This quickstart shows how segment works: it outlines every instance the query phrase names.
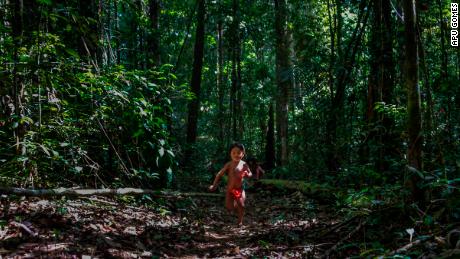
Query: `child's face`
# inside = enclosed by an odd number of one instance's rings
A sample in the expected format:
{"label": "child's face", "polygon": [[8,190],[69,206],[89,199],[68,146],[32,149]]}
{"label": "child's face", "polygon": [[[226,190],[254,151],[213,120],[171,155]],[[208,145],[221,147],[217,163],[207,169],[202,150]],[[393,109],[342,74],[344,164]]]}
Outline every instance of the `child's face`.
{"label": "child's face", "polygon": [[234,147],[234,149],[233,147],[230,153],[231,159],[236,162],[238,162],[244,157],[244,153],[243,150],[239,149],[238,147]]}

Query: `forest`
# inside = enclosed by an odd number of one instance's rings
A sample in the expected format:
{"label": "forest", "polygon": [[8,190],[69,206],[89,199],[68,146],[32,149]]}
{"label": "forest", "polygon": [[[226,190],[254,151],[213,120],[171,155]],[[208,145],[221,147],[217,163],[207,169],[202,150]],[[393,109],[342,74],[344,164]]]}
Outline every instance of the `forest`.
{"label": "forest", "polygon": [[460,50],[458,46],[458,2],[442,0],[30,0],[0,0],[0,258],[398,258],[457,258],[460,254]]}

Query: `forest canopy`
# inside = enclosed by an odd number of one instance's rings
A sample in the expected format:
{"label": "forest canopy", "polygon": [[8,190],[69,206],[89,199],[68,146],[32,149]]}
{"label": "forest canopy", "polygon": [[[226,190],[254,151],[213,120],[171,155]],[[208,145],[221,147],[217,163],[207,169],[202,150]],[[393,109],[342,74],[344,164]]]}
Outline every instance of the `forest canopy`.
{"label": "forest canopy", "polygon": [[[438,179],[453,180],[458,168],[459,50],[450,46],[449,19],[450,7],[447,2],[417,2],[417,17],[404,21],[404,2],[380,1],[272,1],[115,1],[2,1],[1,32],[1,157],[2,182],[25,186],[84,185],[93,186],[130,185],[165,186],[172,183],[175,175],[197,172],[225,161],[228,144],[238,140],[246,145],[248,156],[256,158],[274,172],[273,177],[308,180],[320,178],[327,181],[366,184],[402,181],[408,165],[420,174]],[[163,179],[154,184],[155,177]]]}

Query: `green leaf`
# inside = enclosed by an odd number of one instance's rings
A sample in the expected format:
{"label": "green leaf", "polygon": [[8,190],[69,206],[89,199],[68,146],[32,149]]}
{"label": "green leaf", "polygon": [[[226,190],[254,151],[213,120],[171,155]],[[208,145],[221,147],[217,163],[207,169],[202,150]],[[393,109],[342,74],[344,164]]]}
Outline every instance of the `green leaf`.
{"label": "green leaf", "polygon": [[144,130],[142,129],[137,130],[133,135],[133,138],[136,138],[142,135],[144,135]]}
{"label": "green leaf", "polygon": [[38,0],[36,1],[40,4],[51,6],[52,4],[52,0]]}
{"label": "green leaf", "polygon": [[20,119],[20,124],[24,124],[24,122],[26,122],[30,124],[32,124],[35,122],[29,117],[25,116]]}
{"label": "green leaf", "polygon": [[79,55],[78,54],[75,50],[66,48],[65,51],[70,55],[77,59],[79,59]]}
{"label": "green leaf", "polygon": [[50,156],[50,152],[49,151],[44,145],[40,144],[39,145],[47,156]]}
{"label": "green leaf", "polygon": [[424,224],[428,226],[431,226],[434,222],[433,217],[429,215],[426,215],[424,218]]}

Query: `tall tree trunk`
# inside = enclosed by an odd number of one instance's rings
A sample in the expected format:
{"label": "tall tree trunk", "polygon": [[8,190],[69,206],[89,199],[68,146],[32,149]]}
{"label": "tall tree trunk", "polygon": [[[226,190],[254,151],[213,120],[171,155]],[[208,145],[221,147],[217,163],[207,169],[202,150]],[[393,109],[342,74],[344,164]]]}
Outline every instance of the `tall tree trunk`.
{"label": "tall tree trunk", "polygon": [[[7,83],[2,80],[0,80],[0,120],[2,121],[6,121],[6,119],[10,114],[9,110],[8,105],[9,100],[7,100],[11,93],[7,93],[12,89],[8,89],[5,84]],[[9,15],[9,10],[6,8],[7,4],[5,0],[1,0],[0,3],[0,26],[3,28],[7,27],[8,22],[7,15]],[[5,41],[4,40],[7,36],[7,32],[3,29],[0,35],[0,37],[1,41]],[[3,56],[7,54],[7,50],[3,48],[0,48],[0,55]],[[3,122],[0,122],[0,125],[3,125]]]}
{"label": "tall tree trunk", "polygon": [[[457,80],[460,81],[460,48],[457,47],[456,53],[457,65],[456,63],[457,76]],[[457,88],[456,99],[456,108],[458,109],[457,114],[457,121],[460,121],[460,88]]]}
{"label": "tall tree trunk", "polygon": [[115,42],[114,40],[116,47],[116,64],[120,64],[121,60],[121,54],[120,39],[119,24],[120,18],[119,20],[118,9],[118,0],[114,0],[114,8],[115,26],[115,33],[116,31]]}
{"label": "tall tree trunk", "polygon": [[418,59],[416,25],[416,8],[413,0],[404,0],[403,3],[404,18],[405,34],[405,60],[404,81],[408,94],[408,104],[407,108],[408,116],[408,132],[409,136],[408,155],[408,167],[415,169],[415,170],[409,170],[410,175],[406,183],[410,189],[412,194],[412,200],[418,202],[423,202],[423,193],[421,189],[418,185],[420,178],[414,171],[417,170],[422,171],[422,145],[423,141],[422,128],[421,107],[420,92],[418,84]]}
{"label": "tall tree trunk", "polygon": [[266,137],[265,158],[265,167],[268,171],[274,168],[275,164],[275,124],[274,111],[273,104],[270,104],[269,109],[267,127],[268,127]]}
{"label": "tall tree trunk", "polygon": [[336,172],[339,167],[339,161],[336,140],[337,134],[336,132],[339,114],[341,111],[341,105],[337,104],[335,100],[344,100],[340,96],[341,91],[340,90],[341,82],[337,83],[338,80],[342,80],[337,72],[337,63],[342,64],[344,63],[343,59],[342,42],[342,27],[343,23],[342,12],[342,0],[335,0],[334,26],[334,30],[332,30],[330,25],[331,41],[331,46],[334,46],[334,40],[335,38],[337,57],[331,52],[330,64],[331,70],[335,75],[335,80],[333,75],[329,75],[331,99],[329,116],[326,127],[326,134],[327,152],[326,161],[329,171]]}
{"label": "tall tree trunk", "polygon": [[107,14],[106,10],[107,10],[104,0],[99,0],[98,7],[98,36],[99,42],[97,50],[97,57],[100,62],[97,63],[101,63],[103,67],[108,65],[108,52],[107,45],[110,44],[110,41],[106,41],[105,34],[105,21],[104,19]]}
{"label": "tall tree trunk", "polygon": [[287,13],[287,7],[286,0],[274,0],[275,4],[275,21],[276,43],[276,77],[277,85],[276,112],[277,140],[279,144],[278,156],[280,165],[286,165],[288,162],[288,123],[289,101],[289,97],[292,90],[292,72],[290,58],[291,56],[288,42]]}
{"label": "tall tree trunk", "polygon": [[231,55],[231,62],[232,66],[231,73],[231,79],[230,100],[230,109],[231,117],[232,141],[238,141],[237,122],[237,83],[237,76],[236,61],[236,57],[235,50],[236,49],[232,48]]}
{"label": "tall tree trunk", "polygon": [[[369,41],[370,55],[370,68],[368,85],[367,100],[367,108],[366,119],[369,126],[372,127],[375,125],[371,125],[376,122],[375,106],[376,102],[382,101],[379,95],[378,85],[380,76],[379,75],[379,65],[382,61],[381,42],[381,33],[380,29],[381,21],[381,0],[373,0],[372,3],[373,17],[373,24],[371,34],[371,40]],[[369,139],[373,139],[374,134],[370,133]]]}
{"label": "tall tree trunk", "polygon": [[132,68],[136,69],[141,67],[142,62],[139,60],[138,45],[139,43],[141,46],[139,47],[142,47],[141,43],[141,36],[139,20],[138,16],[140,16],[142,4],[142,0],[134,0],[133,7],[134,5],[135,9],[130,9],[131,15],[131,24],[130,24],[132,36],[129,43],[129,51],[130,63],[132,67]]}
{"label": "tall tree trunk", "polygon": [[[444,85],[449,81],[448,66],[448,56],[446,46],[446,38],[448,38],[448,31],[446,22],[445,18],[443,14],[444,5],[442,0],[438,0],[439,14],[439,18],[441,38],[441,74],[439,83],[437,87]],[[452,107],[452,102],[450,97],[446,99],[447,104],[447,108],[445,113],[446,119],[446,135],[452,135],[452,127],[451,114],[453,114]],[[445,145],[442,146],[446,149],[449,149],[452,144],[452,138],[446,138],[445,141]]]}
{"label": "tall tree trunk", "polygon": [[420,62],[420,68],[423,75],[423,87],[426,94],[426,99],[427,105],[425,111],[423,112],[424,116],[424,124],[425,140],[427,144],[426,146],[426,150],[430,155],[433,151],[432,146],[433,116],[433,110],[434,104],[433,102],[432,91],[430,83],[430,75],[425,55],[425,51],[422,39],[421,34],[419,23],[417,23],[417,38],[418,50]]}
{"label": "tall tree trunk", "polygon": [[198,2],[197,24],[196,31],[194,53],[194,58],[192,75],[191,82],[191,90],[195,97],[189,104],[188,109],[187,139],[187,144],[193,144],[196,142],[197,132],[198,112],[199,113],[200,100],[201,78],[203,62],[204,47],[205,29],[204,25],[205,21],[205,0],[197,0]]}
{"label": "tall tree trunk", "polygon": [[218,96],[218,118],[220,121],[219,126],[219,130],[218,134],[220,143],[220,148],[219,146],[220,151],[225,151],[225,145],[224,130],[226,126],[223,119],[224,117],[224,92],[225,92],[224,88],[223,77],[224,59],[223,40],[222,35],[223,37],[223,22],[220,18],[217,24],[217,45],[218,43],[217,52],[218,59],[217,62],[217,82]]}
{"label": "tall tree trunk", "polygon": [[[338,53],[338,61],[340,64],[336,70],[336,77],[334,81],[335,91],[332,95],[326,128],[326,142],[327,148],[326,161],[329,171],[334,172],[339,170],[341,162],[342,153],[337,144],[337,131],[343,123],[344,105],[346,94],[346,86],[349,82],[352,71],[355,64],[356,57],[358,52],[369,15],[369,11],[365,9],[366,5],[366,1],[360,2],[358,18],[354,31],[347,45],[343,47],[339,45],[337,45]],[[339,37],[341,28],[336,28]],[[338,6],[337,10],[342,10]],[[342,15],[338,14],[336,15],[340,17]]]}
{"label": "tall tree trunk", "polygon": [[369,76],[366,120],[370,127],[370,131],[367,140],[375,142],[378,145],[377,154],[367,154],[371,158],[378,158],[375,162],[375,166],[377,170],[384,171],[388,169],[389,165],[385,160],[385,157],[389,157],[393,152],[391,130],[393,123],[391,119],[383,113],[377,113],[375,110],[375,104],[382,101],[385,105],[392,103],[392,96],[394,81],[394,68],[392,50],[392,33],[391,8],[389,0],[373,0],[373,26],[370,44],[371,54],[371,68]]}
{"label": "tall tree trunk", "polygon": [[84,29],[79,31],[80,34],[78,39],[79,43],[77,44],[78,48],[79,55],[82,57],[89,57],[95,65],[96,63],[98,40],[98,34],[94,34],[91,32],[97,32],[98,30],[97,22],[93,22],[98,20],[98,15],[96,11],[97,9],[94,0],[89,1],[82,1],[78,2],[78,6],[79,14],[81,17],[74,22],[84,22],[88,24],[88,30]]}
{"label": "tall tree trunk", "polygon": [[238,28],[238,40],[237,47],[235,52],[236,56],[236,66],[237,88],[237,94],[236,103],[237,111],[236,115],[237,119],[237,133],[238,139],[242,140],[243,138],[243,133],[245,130],[245,126],[243,122],[243,115],[244,111],[243,110],[242,87],[241,66],[241,46],[240,31]]}
{"label": "tall tree trunk", "polygon": [[232,46],[232,74],[231,78],[232,82],[231,95],[231,100],[232,126],[233,140],[238,141],[242,139],[243,132],[242,113],[241,74],[241,49],[240,28],[239,30],[240,23],[240,19],[239,0],[233,0],[232,5],[233,13],[232,34],[231,38]]}
{"label": "tall tree trunk", "polygon": [[441,80],[446,79],[448,75],[447,67],[448,65],[448,60],[446,48],[446,30],[447,32],[446,26],[446,22],[444,21],[443,8],[444,10],[442,0],[438,0],[439,14],[440,29],[441,35]]}
{"label": "tall tree trunk", "polygon": [[107,42],[107,47],[108,49],[107,54],[108,52],[107,61],[108,65],[110,66],[113,64],[113,60],[114,54],[112,48],[112,0],[107,0],[107,6],[106,10],[107,14],[106,16],[107,32],[106,38]]}
{"label": "tall tree trunk", "polygon": [[161,62],[160,49],[160,41],[159,43],[160,35],[159,28],[160,4],[160,0],[150,0],[149,5],[149,16],[151,25],[151,29],[152,33],[151,32],[148,38],[148,50],[149,54],[148,58],[150,63],[151,63],[155,66],[159,66]]}
{"label": "tall tree trunk", "polygon": [[[395,67],[393,55],[393,30],[392,15],[391,0],[382,0],[382,28],[381,26],[382,34],[381,44],[382,46],[382,73],[383,73],[379,88],[382,89],[382,101],[388,104],[393,102],[393,97],[395,77]],[[389,122],[392,124],[394,122]]]}
{"label": "tall tree trunk", "polygon": [[336,10],[334,18],[334,21],[336,32],[337,52],[339,61],[343,58],[343,50],[341,46],[342,44],[342,35],[343,19],[342,15],[343,9],[343,0],[335,0],[336,4]]}
{"label": "tall tree trunk", "polygon": [[330,49],[331,49],[329,57],[328,79],[329,89],[331,96],[331,100],[333,99],[334,87],[334,75],[335,55],[336,55],[335,50],[335,32],[333,24],[333,19],[331,14],[331,10],[332,4],[331,6],[330,0],[327,1],[328,9],[327,7],[328,13],[329,26],[330,40]]}
{"label": "tall tree trunk", "polygon": [[[23,39],[23,10],[24,6],[22,0],[15,0],[12,2],[13,6],[13,12],[11,25],[12,27],[12,33],[14,45],[13,56],[14,65],[13,68],[13,84],[11,96],[13,97],[14,113],[18,119],[22,113],[22,103],[23,81],[21,76],[18,71],[19,54],[19,50],[22,45]],[[16,145],[16,152],[19,153],[20,151],[20,144],[22,136],[22,132],[21,127],[16,127],[15,131]]]}

